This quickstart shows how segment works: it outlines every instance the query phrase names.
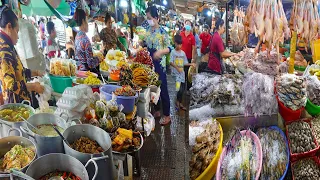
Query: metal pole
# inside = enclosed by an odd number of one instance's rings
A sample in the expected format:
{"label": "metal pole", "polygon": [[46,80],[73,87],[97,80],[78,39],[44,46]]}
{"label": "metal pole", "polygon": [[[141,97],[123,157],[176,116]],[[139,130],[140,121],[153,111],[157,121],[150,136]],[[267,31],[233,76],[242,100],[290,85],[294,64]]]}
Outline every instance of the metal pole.
{"label": "metal pole", "polygon": [[118,12],[119,4],[119,0],[115,0],[115,18],[116,24],[118,21]]}
{"label": "metal pole", "polygon": [[226,40],[225,38],[226,43],[224,44],[226,44],[226,48],[230,47],[228,45],[229,28],[229,26],[228,13],[229,9],[228,2],[226,4],[226,23],[225,21],[226,25]]}
{"label": "metal pole", "polygon": [[130,27],[131,39],[135,38],[134,37],[133,30],[132,15],[132,0],[129,0],[129,23]]}

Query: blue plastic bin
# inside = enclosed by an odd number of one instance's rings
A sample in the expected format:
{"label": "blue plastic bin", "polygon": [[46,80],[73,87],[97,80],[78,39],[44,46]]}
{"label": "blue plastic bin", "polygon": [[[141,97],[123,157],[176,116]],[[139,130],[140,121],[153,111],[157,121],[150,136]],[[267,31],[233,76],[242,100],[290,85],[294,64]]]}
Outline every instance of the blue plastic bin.
{"label": "blue plastic bin", "polygon": [[[138,95],[137,92],[135,96],[117,96],[117,100],[115,101],[119,104],[118,105],[122,104],[124,106],[123,113],[128,114],[132,112],[133,112],[135,103],[135,99],[138,98]],[[121,86],[106,84],[108,85],[102,85],[104,86],[100,87],[100,93],[105,97],[107,101],[110,101],[112,98],[112,94],[117,88],[121,88]]]}

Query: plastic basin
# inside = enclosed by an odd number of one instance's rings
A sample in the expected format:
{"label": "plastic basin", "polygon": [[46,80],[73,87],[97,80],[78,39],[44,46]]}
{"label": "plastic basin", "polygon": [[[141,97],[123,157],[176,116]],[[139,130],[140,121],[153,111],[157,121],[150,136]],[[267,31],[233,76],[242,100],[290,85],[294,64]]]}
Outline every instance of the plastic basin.
{"label": "plastic basin", "polygon": [[314,104],[308,99],[307,98],[307,102],[305,108],[308,113],[312,116],[316,116],[320,114],[320,106],[318,106]]}
{"label": "plastic basin", "polygon": [[209,165],[196,179],[197,180],[206,180],[213,179],[211,178],[215,175],[217,168],[219,159],[222,152],[223,144],[223,131],[221,126],[219,122],[219,127],[221,135],[220,136],[220,142],[218,148],[218,149],[215,156]]}
{"label": "plastic basin", "polygon": [[295,111],[287,107],[280,101],[278,97],[277,98],[279,110],[280,115],[281,115],[284,120],[284,121],[289,122],[290,122],[300,119],[302,113],[304,109],[304,107],[300,108],[301,109],[295,110]]}
{"label": "plastic basin", "polygon": [[[246,136],[253,139],[254,142],[256,146],[256,150],[258,165],[257,172],[255,178],[255,180],[259,180],[260,175],[262,167],[262,162],[263,158],[262,153],[262,149],[261,144],[259,139],[255,133],[249,130],[243,130],[240,132],[242,136]],[[217,180],[221,180],[222,178],[221,174],[222,170],[222,163],[226,155],[227,151],[226,145],[222,151],[222,153],[219,160],[217,168],[216,179]],[[234,137],[231,141],[232,145],[233,144],[235,143],[235,139]]]}
{"label": "plastic basin", "polygon": [[50,75],[49,76],[51,84],[52,87],[55,92],[62,94],[67,87],[72,87],[72,81],[71,77],[62,77]]}
{"label": "plastic basin", "polygon": [[[134,95],[136,96],[117,96],[116,103],[117,101],[118,105],[122,104],[124,107],[124,108],[122,112],[126,114],[133,112],[135,103],[135,99],[138,98],[138,94]],[[102,94],[108,102],[109,101],[112,99],[112,94],[117,88],[121,88],[121,86],[114,85],[110,85],[108,84],[109,85],[104,85],[101,87],[100,88],[100,94]]]}

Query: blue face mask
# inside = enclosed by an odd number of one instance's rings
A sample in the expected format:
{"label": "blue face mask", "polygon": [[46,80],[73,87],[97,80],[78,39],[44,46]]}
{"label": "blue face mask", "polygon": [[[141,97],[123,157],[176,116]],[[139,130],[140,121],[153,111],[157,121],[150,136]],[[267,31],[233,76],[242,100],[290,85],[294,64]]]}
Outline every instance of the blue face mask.
{"label": "blue face mask", "polygon": [[185,30],[187,31],[191,31],[191,26],[189,25],[185,25]]}

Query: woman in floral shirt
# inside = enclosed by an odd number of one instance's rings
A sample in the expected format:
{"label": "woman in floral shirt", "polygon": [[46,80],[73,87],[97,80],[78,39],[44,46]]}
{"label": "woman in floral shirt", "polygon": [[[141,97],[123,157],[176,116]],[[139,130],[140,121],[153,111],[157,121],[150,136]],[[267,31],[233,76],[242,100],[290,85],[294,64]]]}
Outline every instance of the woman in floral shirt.
{"label": "woman in floral shirt", "polygon": [[[170,121],[170,102],[167,85],[166,68],[166,62],[165,55],[171,52],[172,48],[170,45],[170,40],[169,36],[165,30],[158,25],[159,19],[157,8],[154,6],[150,6],[146,11],[147,19],[149,26],[147,29],[144,41],[150,54],[153,59],[155,70],[159,75],[161,82],[161,92],[160,96],[162,104],[163,113],[164,117],[160,121],[160,125],[167,125]],[[160,117],[160,103],[158,102],[156,109],[155,118]]]}
{"label": "woman in floral shirt", "polygon": [[77,9],[75,13],[74,17],[78,26],[80,30],[78,32],[75,38],[75,58],[77,62],[78,70],[85,71],[90,71],[98,74],[100,73],[99,66],[99,62],[98,58],[94,58],[93,55],[91,43],[87,35],[86,34],[88,31],[88,24],[87,17],[85,11],[81,9]]}
{"label": "woman in floral shirt", "polygon": [[18,19],[14,12],[6,6],[1,6],[0,9],[0,75],[1,87],[5,104],[8,103],[20,103],[24,100],[31,100],[30,92],[43,93],[44,89],[39,83],[27,83],[27,80],[31,78],[31,76],[38,76],[40,75],[39,71],[32,71],[23,67],[22,63],[16,51],[14,46],[18,40],[18,34],[19,28]]}

